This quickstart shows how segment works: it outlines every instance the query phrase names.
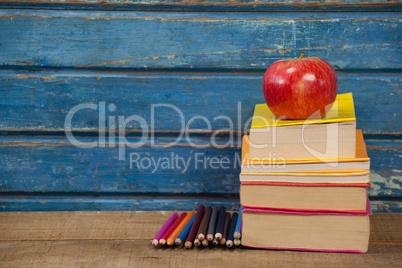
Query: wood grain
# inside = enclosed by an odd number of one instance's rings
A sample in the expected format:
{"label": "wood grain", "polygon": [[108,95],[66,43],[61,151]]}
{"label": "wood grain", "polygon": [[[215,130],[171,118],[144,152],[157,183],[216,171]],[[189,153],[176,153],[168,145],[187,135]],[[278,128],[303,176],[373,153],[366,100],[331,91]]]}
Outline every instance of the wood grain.
{"label": "wood grain", "polygon": [[[197,265],[208,266],[205,261],[221,267],[228,265],[232,267],[260,267],[264,266],[287,267],[291,266],[304,267],[321,267],[331,265],[342,267],[360,266],[369,267],[397,267],[402,261],[400,253],[402,248],[401,231],[401,220],[402,214],[374,214],[371,218],[371,236],[369,250],[366,254],[351,254],[300,252],[249,249],[240,247],[229,249],[219,247],[215,248],[204,248],[188,250],[181,248],[153,248],[150,242],[160,226],[167,219],[171,212],[144,212],[140,213],[130,212],[80,212],[58,213],[0,213],[0,265],[4,267],[25,266],[104,266],[113,267],[120,266],[153,267],[166,266],[185,267]],[[138,229],[144,233],[138,234]]]}
{"label": "wood grain", "polygon": [[241,247],[232,249],[220,248],[200,248],[189,250],[178,248],[173,248],[158,249],[152,248],[149,241],[124,240],[120,241],[113,240],[111,241],[33,241],[11,242],[0,242],[0,266],[5,267],[13,267],[28,266],[33,267],[73,266],[88,267],[98,266],[113,267],[160,267],[164,266],[185,267],[199,266],[208,267],[243,267],[244,263],[248,267],[260,267],[264,266],[287,267],[291,266],[304,267],[321,267],[331,265],[339,267],[357,267],[361,266],[368,267],[398,267],[402,260],[400,253],[402,249],[401,244],[382,244],[372,243],[367,254],[320,253],[256,250]]}
{"label": "wood grain", "polygon": [[[155,131],[180,131],[183,125],[179,115],[181,111],[185,125],[190,123],[189,128],[193,130],[207,130],[208,126],[204,120],[198,119],[189,121],[197,116],[202,116],[209,121],[211,130],[230,129],[230,119],[233,125],[233,130],[247,130],[250,125],[245,125],[253,114],[255,104],[265,102],[262,92],[262,81],[263,73],[250,74],[160,73],[109,72],[83,71],[77,72],[59,71],[46,71],[36,72],[4,70],[0,72],[0,116],[0,131],[17,130],[49,131],[54,130],[63,131],[67,113],[77,105],[85,103],[99,104],[104,101],[106,109],[105,126],[109,125],[109,115],[117,121],[119,116],[128,117],[134,115],[142,117],[150,130],[153,119]],[[360,127],[366,133],[382,134],[387,133],[402,133],[402,108],[400,104],[402,97],[400,87],[402,76],[398,74],[338,74],[339,93],[353,92],[358,129]],[[97,110],[87,109],[80,110],[73,117],[72,126],[74,130],[86,132],[99,130],[99,107]],[[126,130],[142,130],[138,123],[133,122],[127,125]],[[157,107],[152,117],[152,105],[167,104],[175,106],[178,110],[167,107]],[[107,105],[115,105],[115,111],[110,112]],[[218,115],[228,119],[218,119]]]}
{"label": "wood grain", "polygon": [[88,212],[12,212],[0,213],[0,241],[44,240],[148,240],[153,238],[155,230],[157,231],[173,213],[172,211],[158,212],[110,212],[106,211]]}
{"label": "wood grain", "polygon": [[7,66],[88,68],[102,69],[109,68],[131,69],[230,70],[258,70],[263,71],[273,62],[281,59],[299,57],[301,51],[307,51],[306,56],[316,56],[325,59],[338,70],[364,69],[371,70],[400,70],[398,34],[402,20],[397,12],[315,13],[302,12],[298,13],[240,13],[142,12],[66,11],[52,10],[34,10],[2,9],[0,13],[0,30],[2,34],[0,54],[0,64]]}
{"label": "wood grain", "polygon": [[0,4],[7,8],[14,7],[25,8],[29,7],[55,9],[67,8],[82,9],[98,9],[135,10],[162,10],[167,11],[171,10],[186,11],[318,11],[392,11],[400,10],[400,6],[398,0],[367,0],[369,1],[357,0],[328,1],[322,0],[315,1],[309,0],[304,1],[288,0],[266,0],[252,1],[233,0],[229,1],[225,0],[208,0],[204,1],[188,0],[93,0],[2,0]]}
{"label": "wood grain", "polygon": [[[208,206],[225,206],[227,210],[238,210],[240,206],[239,201],[239,197],[235,195],[230,198],[218,195],[207,197],[192,195],[194,196],[180,196],[176,197],[162,196],[139,196],[105,195],[99,196],[95,194],[82,196],[71,194],[58,193],[51,195],[37,195],[33,194],[29,195],[0,195],[0,211],[135,211],[176,210],[194,210],[201,204]],[[397,200],[385,200],[380,198],[379,200],[371,200],[370,204],[373,212],[402,212],[402,202]]]}
{"label": "wood grain", "polygon": [[[159,229],[175,211],[155,211],[151,212],[143,211],[127,211],[123,212],[113,211],[76,211],[72,212],[0,212],[0,241],[71,240],[147,240],[151,241]],[[375,213],[370,217],[371,225],[371,230],[370,241],[376,243],[402,243],[402,232],[400,232],[402,225],[402,214],[394,213]]]}

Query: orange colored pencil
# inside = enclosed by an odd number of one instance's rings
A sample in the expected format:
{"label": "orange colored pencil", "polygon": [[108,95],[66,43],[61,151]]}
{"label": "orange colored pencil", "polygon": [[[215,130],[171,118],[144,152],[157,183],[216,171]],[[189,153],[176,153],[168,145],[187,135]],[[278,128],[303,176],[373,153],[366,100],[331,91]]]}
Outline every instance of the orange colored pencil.
{"label": "orange colored pencil", "polygon": [[180,225],[180,224],[186,216],[187,214],[188,213],[184,212],[180,215],[180,217],[176,219],[176,220],[171,227],[170,227],[159,241],[159,244],[163,246],[164,245],[166,244],[166,241],[174,231],[175,229],[176,231],[177,226]]}
{"label": "orange colored pencil", "polygon": [[192,212],[189,212],[185,218],[183,220],[177,227],[167,240],[167,245],[169,246],[173,245],[175,240],[180,233],[190,221],[192,218],[194,214],[193,210]]}

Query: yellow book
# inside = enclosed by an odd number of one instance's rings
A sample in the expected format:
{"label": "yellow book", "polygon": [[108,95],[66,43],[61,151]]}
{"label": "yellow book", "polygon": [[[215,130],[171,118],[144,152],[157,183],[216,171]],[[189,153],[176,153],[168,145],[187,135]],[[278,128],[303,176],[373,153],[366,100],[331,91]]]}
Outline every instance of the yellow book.
{"label": "yellow book", "polygon": [[356,121],[354,107],[353,98],[352,93],[345,93],[343,94],[338,94],[333,106],[329,112],[323,118],[319,119],[295,120],[285,119],[281,120],[275,117],[266,104],[257,104],[255,107],[251,128],[257,128],[288,126],[294,125],[311,124],[334,123]]}
{"label": "yellow book", "polygon": [[331,184],[359,184],[370,183],[370,170],[357,170],[351,169],[349,170],[319,170],[311,171],[279,172],[242,172],[240,175],[240,182],[251,183],[265,183],[269,182],[280,183],[309,184],[307,183],[316,184],[322,184],[326,185]]}
{"label": "yellow book", "polygon": [[369,170],[370,166],[370,159],[367,154],[366,148],[363,137],[362,131],[358,129],[355,132],[355,137],[356,143],[354,148],[356,157],[350,158],[345,158],[301,159],[291,159],[275,158],[255,159],[251,158],[249,153],[250,149],[250,144],[249,135],[244,135],[242,143],[242,169],[241,167],[242,174],[246,173],[265,172],[299,172],[315,171],[320,170],[322,171],[327,170],[343,172],[345,170],[354,170],[354,172],[359,172],[362,170]]}
{"label": "yellow book", "polygon": [[348,158],[355,157],[355,143],[356,121],[352,93],[338,94],[337,98],[332,108],[324,118],[318,119],[296,120],[281,120],[275,117],[266,104],[256,104],[250,132],[250,158],[255,159],[273,158],[274,156],[288,159],[312,159],[335,158]]}

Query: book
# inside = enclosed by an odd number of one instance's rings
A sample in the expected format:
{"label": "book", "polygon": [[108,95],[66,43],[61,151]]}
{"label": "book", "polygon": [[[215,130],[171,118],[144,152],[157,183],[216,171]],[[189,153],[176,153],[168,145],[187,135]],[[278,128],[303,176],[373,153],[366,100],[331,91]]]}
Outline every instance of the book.
{"label": "book", "polygon": [[242,245],[247,247],[273,249],[313,251],[343,252],[358,253],[365,253],[368,249],[370,229],[369,215],[371,215],[371,211],[368,204],[368,212],[359,214],[337,213],[323,213],[285,211],[254,209],[244,208],[242,215]]}
{"label": "book", "polygon": [[370,159],[367,155],[366,147],[364,141],[362,131],[358,129],[355,134],[356,136],[355,157],[351,158],[335,158],[313,159],[285,159],[281,158],[265,159],[251,159],[249,156],[249,135],[243,135],[242,148],[241,171],[242,173],[271,172],[292,172],[299,171],[301,172],[317,170],[369,170],[370,166]]}
{"label": "book", "polygon": [[262,182],[278,182],[299,183],[332,184],[342,184],[346,183],[359,184],[370,183],[370,170],[320,170],[316,171],[312,171],[280,172],[242,172],[240,175],[240,182],[253,182],[257,183]]}
{"label": "book", "polygon": [[326,116],[320,119],[294,120],[282,120],[275,117],[266,104],[256,104],[250,130],[250,158],[266,158],[281,157],[287,159],[341,158],[346,157],[355,157],[356,129],[356,121],[352,93],[338,94],[333,106]]}
{"label": "book", "polygon": [[314,184],[292,183],[278,183],[267,182],[263,183],[242,183],[240,189],[240,202],[242,207],[271,209],[282,210],[307,211],[347,212],[350,213],[365,213],[367,210],[367,188],[370,188],[370,184]]}

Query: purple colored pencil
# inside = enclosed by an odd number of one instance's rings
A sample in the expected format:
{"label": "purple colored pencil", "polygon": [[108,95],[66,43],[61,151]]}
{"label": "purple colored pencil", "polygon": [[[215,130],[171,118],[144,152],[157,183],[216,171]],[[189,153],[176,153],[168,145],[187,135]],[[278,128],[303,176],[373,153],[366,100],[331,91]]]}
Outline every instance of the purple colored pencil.
{"label": "purple colored pencil", "polygon": [[159,241],[170,227],[175,221],[178,217],[178,213],[174,213],[166,222],[159,231],[153,240],[152,243],[153,246],[157,246],[159,243]]}
{"label": "purple colored pencil", "polygon": [[203,217],[205,207],[202,205],[200,205],[198,209],[196,214],[196,218],[195,218],[192,226],[190,230],[189,234],[185,243],[185,246],[187,249],[192,247],[192,245],[198,230],[200,225],[200,223]]}

